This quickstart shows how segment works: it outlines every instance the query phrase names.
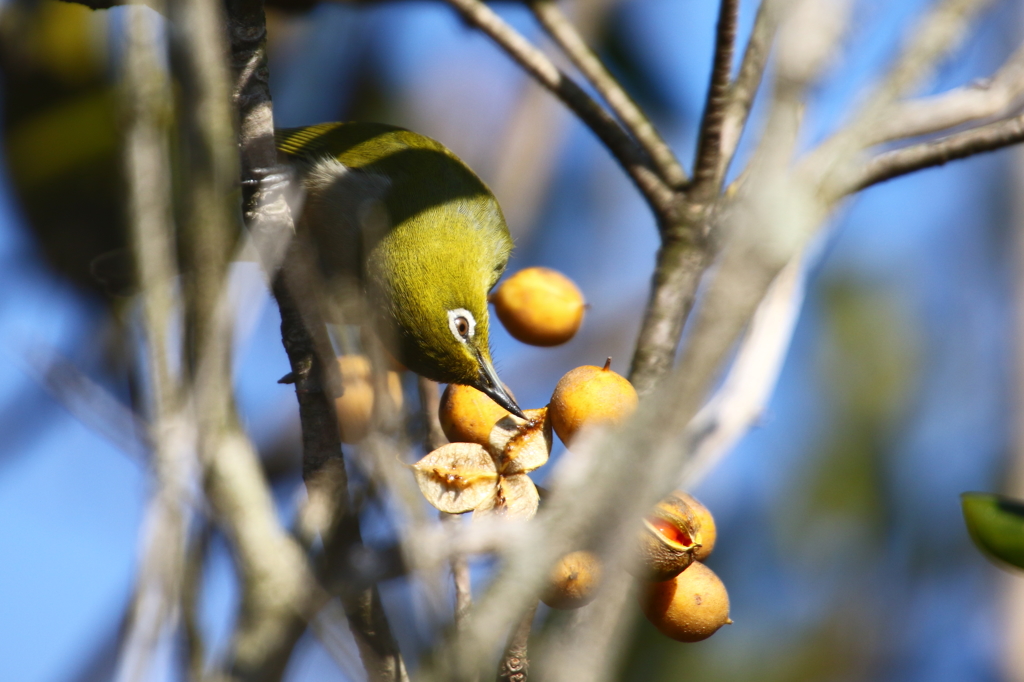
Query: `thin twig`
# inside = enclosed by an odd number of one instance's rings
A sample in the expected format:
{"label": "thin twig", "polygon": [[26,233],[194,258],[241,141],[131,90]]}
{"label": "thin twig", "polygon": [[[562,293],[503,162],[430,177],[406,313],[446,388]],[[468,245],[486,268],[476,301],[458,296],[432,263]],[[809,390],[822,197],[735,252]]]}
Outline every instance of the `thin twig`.
{"label": "thin twig", "polygon": [[674,193],[659,176],[644,153],[615,120],[570,78],[556,67],[548,57],[502,19],[489,7],[479,0],[446,0],[471,24],[489,36],[532,76],[570,108],[600,139],[634,182],[657,215],[667,215],[673,211],[675,198]]}
{"label": "thin twig", "polygon": [[717,25],[713,63],[698,140],[693,179],[689,193],[694,200],[709,200],[717,195],[718,185],[716,179],[722,156],[722,129],[729,100],[729,86],[736,36],[740,0],[721,0]]}
{"label": "thin twig", "polygon": [[170,85],[154,47],[157,43],[153,22],[141,9],[133,8],[127,13],[125,53],[120,93],[125,114],[124,166],[127,181],[128,215],[137,279],[141,287],[152,426],[149,439],[153,448],[153,467],[157,484],[147,510],[141,543],[141,564],[132,606],[130,623],[120,655],[118,679],[128,681],[148,679],[152,674],[153,656],[162,639],[173,636],[180,616],[179,606],[185,575],[185,548],[191,508],[185,501],[195,471],[191,459],[195,434],[185,420],[181,381],[171,370],[168,353],[174,342],[168,336],[178,308],[172,288],[176,270],[171,212],[169,130],[171,107]]}
{"label": "thin twig", "polygon": [[[418,382],[422,416],[426,426],[425,447],[429,453],[449,442],[442,429],[438,415],[439,395],[437,383],[420,376]],[[450,565],[455,596],[454,613],[454,620],[456,628],[462,627],[472,604],[472,595],[470,573],[468,560],[464,554],[452,555]],[[460,515],[441,513],[442,522],[453,528],[458,528],[461,523]]]}
{"label": "thin twig", "polygon": [[427,452],[431,452],[444,445],[448,442],[440,423],[438,412],[440,400],[438,384],[424,377],[418,377],[418,389],[422,416],[426,429],[424,446]]}
{"label": "thin twig", "polygon": [[151,444],[150,427],[131,408],[89,377],[72,362],[38,339],[28,339],[23,343],[25,350],[23,354],[27,372],[37,380],[70,414],[148,471]]}
{"label": "thin twig", "polygon": [[847,125],[806,155],[802,163],[809,173],[828,177],[823,186],[830,198],[840,196],[857,183],[848,176],[856,173],[856,168],[851,166],[864,149],[871,146],[878,130],[897,105],[898,101],[934,71],[938,62],[960,43],[974,17],[993,0],[941,0],[928,9],[922,18],[911,28],[904,48],[886,74],[873,89]]}
{"label": "thin twig", "polygon": [[531,0],[528,5],[540,24],[605,101],[612,111],[652,160],[661,178],[672,188],[679,189],[687,180],[685,172],[669,146],[659,134],[648,118],[590,48],[574,25],[562,11],[554,0]]}
{"label": "thin twig", "polygon": [[727,97],[728,101],[722,126],[720,163],[716,172],[719,183],[725,178],[729,166],[734,157],[747,122],[757,93],[760,87],[771,50],[771,46],[777,29],[777,13],[770,10],[770,3],[762,2],[758,9],[751,35],[747,44],[737,77],[730,85]]}
{"label": "thin twig", "polygon": [[[450,563],[455,596],[454,615],[455,628],[460,628],[464,626],[466,617],[472,605],[472,596],[471,579],[468,561],[464,554],[452,555]],[[447,514],[441,514],[442,521],[450,527],[457,528],[461,525],[461,515]]]}
{"label": "thin twig", "polygon": [[237,236],[231,201],[239,176],[227,64],[220,4],[212,0],[183,0],[171,5],[172,22],[178,29],[174,34],[172,64],[182,85],[183,139],[190,144],[182,176],[188,182],[184,192],[183,250],[191,260],[194,271],[188,299],[189,338],[193,342],[192,382],[205,487],[209,499],[234,548],[240,575],[242,598],[229,656],[230,675],[245,680],[277,680],[283,672],[288,655],[272,657],[278,650],[275,644],[303,626],[316,584],[300,547],[281,526],[272,497],[261,470],[257,454],[240,427],[235,410],[231,369],[231,315],[225,286],[228,262]]}
{"label": "thin twig", "polygon": [[456,628],[463,627],[467,615],[472,606],[472,597],[471,574],[468,559],[464,554],[452,558],[451,566],[455,596],[455,606],[454,615]]}
{"label": "thin twig", "polygon": [[536,602],[527,611],[510,635],[499,669],[496,682],[528,682],[530,663],[529,659],[528,644],[533,622],[538,606]]}
{"label": "thin twig", "polygon": [[875,122],[874,114],[897,98],[903,96],[932,72],[940,59],[961,42],[974,17],[993,0],[944,0],[931,7],[913,29],[909,32],[906,46],[891,68],[865,103],[860,116],[851,123],[851,127],[868,126]]}
{"label": "thin twig", "polygon": [[1018,103],[1024,93],[1024,45],[1011,55],[996,73],[992,76],[946,92],[901,102],[884,119],[874,132],[869,141],[872,145],[894,140],[936,133],[975,121],[1011,113],[1010,109]]}
{"label": "thin twig", "polygon": [[951,135],[935,140],[879,154],[866,163],[851,183],[850,192],[861,190],[878,183],[916,171],[943,165],[948,162],[979,154],[993,151],[1024,142],[1024,115],[1012,118]]}

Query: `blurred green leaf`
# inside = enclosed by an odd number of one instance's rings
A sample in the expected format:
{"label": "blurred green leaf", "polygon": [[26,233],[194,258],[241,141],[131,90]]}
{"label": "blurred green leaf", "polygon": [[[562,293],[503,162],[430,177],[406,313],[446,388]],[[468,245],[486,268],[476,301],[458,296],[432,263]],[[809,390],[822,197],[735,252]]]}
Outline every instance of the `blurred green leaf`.
{"label": "blurred green leaf", "polygon": [[973,540],[984,553],[999,560],[1024,569],[1024,502],[994,494],[969,492],[961,495],[963,513],[968,530]]}

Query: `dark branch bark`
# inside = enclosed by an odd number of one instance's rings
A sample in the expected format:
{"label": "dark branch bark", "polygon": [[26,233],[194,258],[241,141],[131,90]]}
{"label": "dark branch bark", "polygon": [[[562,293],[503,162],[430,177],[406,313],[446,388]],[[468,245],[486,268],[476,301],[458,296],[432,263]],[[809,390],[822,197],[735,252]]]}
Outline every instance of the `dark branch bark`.
{"label": "dark branch bark", "polygon": [[[665,234],[659,250],[649,298],[631,365],[629,378],[641,397],[650,392],[661,378],[671,369],[686,320],[692,308],[700,280],[712,258],[710,246],[701,227],[683,227],[674,230],[675,234]],[[699,225],[707,219],[701,217]]]}
{"label": "dark branch bark", "polygon": [[[317,568],[321,580],[331,592],[340,595],[371,681],[404,680],[404,667],[375,587],[353,593],[331,579],[352,548],[361,543],[358,518],[348,499],[346,470],[341,450],[332,397],[333,352],[317,304],[316,282],[302,274],[311,272],[301,244],[291,239],[295,225],[280,182],[268,188],[260,187],[247,202],[246,220],[268,270],[272,275],[272,288],[281,313],[282,341],[289,359],[299,407],[303,444],[303,475],[311,500],[317,500],[331,508],[329,528],[321,529],[324,551]],[[266,27],[262,0],[231,0],[228,4],[228,22],[236,81],[234,96],[240,119],[239,130],[243,180],[264,182],[271,170],[278,169],[266,59]],[[298,613],[282,626],[284,632],[276,651],[266,651],[267,658],[284,664],[307,623]]]}
{"label": "dark branch bark", "polygon": [[724,179],[746,126],[753,103],[760,86],[769,56],[777,25],[775,14],[768,7],[768,3],[762,2],[759,7],[752,32],[746,47],[737,78],[729,85],[728,101],[723,122],[720,162],[717,173],[720,182]]}
{"label": "dark branch bark", "polygon": [[691,195],[694,200],[711,199],[717,194],[718,185],[716,181],[722,153],[722,129],[729,100],[728,96],[738,18],[739,0],[721,0],[716,36],[713,64],[698,141],[698,146],[694,167]]}
{"label": "dark branch bark", "polygon": [[879,154],[866,163],[857,177],[850,185],[850,193],[864,189],[875,184],[920,170],[943,165],[950,161],[961,159],[974,155],[998,150],[1024,141],[1024,116],[1015,117],[927,142]]}

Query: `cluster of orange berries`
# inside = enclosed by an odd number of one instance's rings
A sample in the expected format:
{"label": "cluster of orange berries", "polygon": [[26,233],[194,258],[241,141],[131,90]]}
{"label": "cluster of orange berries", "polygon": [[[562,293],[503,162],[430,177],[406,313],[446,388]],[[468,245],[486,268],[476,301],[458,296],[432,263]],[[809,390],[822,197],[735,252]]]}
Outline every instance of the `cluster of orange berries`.
{"label": "cluster of orange berries", "polygon": [[[708,638],[724,625],[730,623],[728,594],[724,585],[715,573],[703,563],[714,547],[717,532],[713,518],[705,506],[685,492],[676,491],[657,505],[639,533],[637,550],[640,561],[632,571],[641,581],[638,598],[643,614],[660,632],[677,641],[696,642]],[[595,597],[601,581],[601,562],[594,554],[583,550],[566,555],[556,564],[549,577],[549,586],[541,599],[552,608],[569,609],[583,606]]]}
{"label": "cluster of orange berries", "polygon": [[[412,467],[423,496],[440,511],[448,513],[500,514],[512,518],[532,519],[538,508],[541,495],[527,474],[546,463],[552,447],[552,430],[568,447],[586,428],[620,423],[634,412],[639,399],[630,382],[610,369],[610,359],[603,367],[583,366],[569,371],[558,382],[546,407],[524,411],[525,420],[512,415],[474,388],[452,384],[445,389],[439,405],[439,422],[450,443],[429,453]],[[715,545],[715,523],[706,508],[686,493],[676,492],[658,505],[644,523],[637,547],[642,562],[637,574],[644,582],[639,594],[643,613],[663,634],[681,641],[700,641],[729,621],[727,593],[719,578],[701,562]],[[531,345],[552,346],[571,340],[581,325],[586,305],[577,286],[562,274],[546,268],[528,268],[507,279],[490,297],[498,318],[513,337]],[[601,581],[601,562],[592,552],[576,551],[563,556],[555,565],[542,599],[551,608],[570,609],[582,606],[594,599]],[[360,441],[367,433],[373,398],[368,362],[342,358],[340,367],[346,393],[336,403],[344,442]],[[391,375],[387,386],[395,404],[402,404],[398,375]]]}
{"label": "cluster of orange berries", "polygon": [[682,491],[675,491],[656,506],[652,514],[645,519],[639,542],[640,564],[636,574],[642,581],[639,597],[641,607],[646,617],[662,633],[678,641],[695,642],[708,638],[724,625],[730,623],[728,593],[720,578],[703,563],[714,547],[717,535],[714,519],[706,507],[692,496]]}

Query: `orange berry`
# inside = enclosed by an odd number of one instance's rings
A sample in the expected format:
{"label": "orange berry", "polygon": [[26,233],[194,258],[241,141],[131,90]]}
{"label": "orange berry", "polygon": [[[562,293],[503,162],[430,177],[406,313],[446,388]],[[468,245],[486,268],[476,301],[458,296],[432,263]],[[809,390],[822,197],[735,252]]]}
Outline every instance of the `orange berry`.
{"label": "orange berry", "polygon": [[563,556],[554,566],[550,575],[550,584],[541,598],[544,603],[554,609],[573,609],[581,607],[593,600],[601,581],[601,562],[594,554],[584,551],[576,551]]}
{"label": "orange berry", "polygon": [[585,307],[583,296],[576,285],[569,278],[554,270],[542,267],[532,267],[517,272],[505,281],[491,296],[498,318],[513,337],[525,343],[538,346],[555,346],[566,342],[574,336],[582,323]]}
{"label": "orange berry", "polygon": [[732,622],[729,616],[729,600],[726,588],[716,574],[702,563],[695,562],[671,580],[642,584],[639,595],[640,605],[646,617],[660,632],[673,639],[684,642],[696,642],[708,638],[724,625]]}
{"label": "orange berry", "polygon": [[498,405],[489,397],[472,387],[449,383],[441,397],[439,407],[439,419],[443,430],[449,441],[476,443],[488,448],[491,432],[496,423],[510,414]]}
{"label": "orange berry", "polygon": [[588,366],[577,367],[564,375],[556,386],[548,408],[553,428],[561,440],[568,445],[582,427],[598,424],[614,424],[622,422],[634,412],[638,403],[637,393],[627,379],[610,370],[610,358],[604,367]]}
{"label": "orange berry", "polygon": [[[370,360],[364,355],[345,355],[337,358],[342,381],[343,394],[335,399],[335,406],[340,436],[343,443],[358,443],[368,435],[371,421],[374,399]],[[403,396],[400,375],[395,372],[388,372],[387,380],[388,392],[395,407],[401,409],[403,402]]]}

